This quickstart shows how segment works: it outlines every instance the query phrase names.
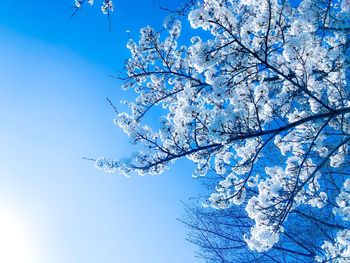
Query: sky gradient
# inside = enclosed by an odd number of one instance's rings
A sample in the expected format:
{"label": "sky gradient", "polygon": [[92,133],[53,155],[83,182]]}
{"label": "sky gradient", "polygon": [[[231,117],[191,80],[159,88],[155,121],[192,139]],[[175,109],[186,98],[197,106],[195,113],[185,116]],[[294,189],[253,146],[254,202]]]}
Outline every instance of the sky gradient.
{"label": "sky gradient", "polygon": [[[126,29],[137,40],[139,27],[149,24],[159,28],[166,13],[160,10],[152,0],[124,1],[115,1],[116,9],[112,16],[112,32],[109,32],[106,16],[100,14],[98,0],[95,7],[86,9],[70,19],[72,1],[38,1],[23,1],[15,8],[13,1],[3,1],[0,10],[0,115],[1,120],[0,139],[0,222],[13,222],[15,228],[25,236],[25,244],[18,247],[17,252],[27,249],[29,253],[25,261],[16,260],[12,263],[94,263],[98,262],[145,263],[170,263],[199,262],[193,257],[194,246],[185,241],[186,228],[175,219],[182,216],[183,208],[181,203],[200,191],[199,183],[191,178],[191,168],[186,161],[179,163],[163,175],[126,178],[116,174],[107,174],[96,170],[91,162],[81,160],[83,156],[95,158],[102,155],[117,158],[126,157],[133,152],[133,147],[129,145],[127,137],[113,124],[114,112],[105,100],[107,96],[121,108],[117,103],[131,95],[120,90],[121,82],[109,76],[122,68],[124,59],[129,56],[125,46],[128,36]],[[159,1],[159,4],[169,6],[169,1]]]}

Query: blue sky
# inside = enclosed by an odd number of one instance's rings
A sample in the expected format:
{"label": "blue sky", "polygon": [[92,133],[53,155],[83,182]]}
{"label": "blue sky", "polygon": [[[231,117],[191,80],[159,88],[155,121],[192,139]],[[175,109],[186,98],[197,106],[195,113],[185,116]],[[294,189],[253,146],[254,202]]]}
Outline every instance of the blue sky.
{"label": "blue sky", "polygon": [[[114,113],[104,98],[110,97],[116,104],[129,95],[120,90],[121,82],[109,76],[122,68],[123,60],[129,56],[125,46],[128,36],[125,30],[131,30],[131,34],[136,40],[139,28],[147,24],[159,27],[167,13],[158,9],[153,0],[115,1],[116,9],[112,16],[112,33],[108,28],[106,17],[100,14],[98,0],[93,8],[89,8],[70,19],[72,1],[16,1],[2,1],[0,11],[0,116],[1,120],[0,139],[0,216],[12,218],[15,229],[20,230],[26,238],[23,246],[18,245],[17,252],[30,248],[31,254],[25,261],[16,261],[12,263],[94,263],[98,262],[145,263],[170,263],[197,262],[193,254],[194,247],[185,241],[186,229],[175,219],[181,216],[183,210],[180,200],[186,200],[200,191],[199,183],[191,178],[191,167],[185,162],[181,162],[164,175],[155,177],[137,177],[127,178],[114,174],[107,174],[97,171],[90,162],[82,160],[81,156],[96,157],[102,155],[118,158],[128,156],[133,150],[126,137],[113,123]],[[0,230],[0,236],[10,235],[7,231],[3,226]],[[169,6],[171,1],[164,0],[157,3]]]}

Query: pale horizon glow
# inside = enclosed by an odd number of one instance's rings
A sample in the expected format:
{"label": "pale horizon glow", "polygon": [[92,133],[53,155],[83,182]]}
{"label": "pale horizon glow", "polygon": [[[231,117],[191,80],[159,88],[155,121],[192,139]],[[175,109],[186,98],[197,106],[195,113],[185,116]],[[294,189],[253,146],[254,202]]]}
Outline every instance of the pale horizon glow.
{"label": "pale horizon glow", "polygon": [[24,223],[9,209],[3,209],[3,206],[0,212],[0,262],[13,263],[33,263],[37,262],[37,254],[34,248],[34,239],[29,235],[30,231],[26,227]]}

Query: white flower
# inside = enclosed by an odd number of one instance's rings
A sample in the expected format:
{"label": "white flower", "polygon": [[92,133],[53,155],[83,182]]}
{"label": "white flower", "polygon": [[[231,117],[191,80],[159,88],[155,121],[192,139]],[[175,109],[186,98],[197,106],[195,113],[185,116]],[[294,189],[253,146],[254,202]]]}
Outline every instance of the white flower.
{"label": "white flower", "polygon": [[81,0],[75,0],[75,6],[78,8],[82,7],[81,6]]}
{"label": "white flower", "polygon": [[112,0],[105,0],[102,5],[101,8],[102,13],[104,14],[108,14],[109,11],[113,11],[114,10],[114,6],[113,5]]}

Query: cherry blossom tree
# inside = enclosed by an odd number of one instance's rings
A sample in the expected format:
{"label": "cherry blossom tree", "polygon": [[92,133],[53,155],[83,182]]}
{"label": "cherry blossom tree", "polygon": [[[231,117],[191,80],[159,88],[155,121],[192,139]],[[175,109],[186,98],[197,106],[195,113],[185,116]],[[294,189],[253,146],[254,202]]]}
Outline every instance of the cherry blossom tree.
{"label": "cherry blossom tree", "polygon": [[[307,254],[319,262],[350,262],[350,231],[347,226],[350,219],[350,172],[349,167],[350,115],[349,86],[350,4],[350,0],[305,0],[299,1],[275,0],[203,0],[193,5],[188,15],[192,36],[188,39],[188,34],[181,36],[181,21],[170,19],[163,24],[165,29],[159,32],[148,26],[142,29],[139,41],[130,40],[127,45],[132,55],[125,63],[126,75],[120,77],[125,81],[123,88],[136,91],[136,99],[127,103],[132,111],[118,114],[115,122],[130,138],[131,143],[140,145],[140,150],[129,159],[117,161],[103,157],[96,160],[96,166],[108,172],[148,174],[160,174],[178,159],[186,158],[197,165],[192,177],[206,177],[212,173],[219,179],[205,205],[220,211],[239,207],[251,223],[241,231],[236,231],[252,253],[266,254],[284,242],[298,211],[310,220],[315,217],[326,224],[331,217],[343,228],[328,227],[324,234],[317,236],[324,238],[313,243],[314,248]],[[159,121],[152,123],[146,122],[148,114],[160,115]]]}

